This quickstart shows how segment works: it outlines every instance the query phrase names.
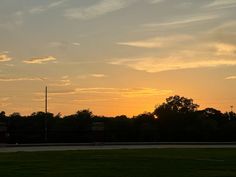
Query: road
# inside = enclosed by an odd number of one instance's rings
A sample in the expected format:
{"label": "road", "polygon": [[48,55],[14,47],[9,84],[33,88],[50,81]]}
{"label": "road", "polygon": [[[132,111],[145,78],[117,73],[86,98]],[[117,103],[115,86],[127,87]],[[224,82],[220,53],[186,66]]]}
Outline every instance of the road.
{"label": "road", "polygon": [[236,144],[234,143],[156,143],[158,144],[151,143],[147,144],[143,143],[133,144],[135,143],[130,143],[124,144],[125,143],[117,144],[113,144],[115,143],[111,144],[67,144],[69,145],[63,144],[52,144],[46,145],[48,144],[28,145],[13,145],[1,146],[0,148],[0,152],[27,152],[48,151],[57,151],[78,150],[99,150],[120,149],[160,149],[171,148],[175,149],[180,148],[236,148]]}

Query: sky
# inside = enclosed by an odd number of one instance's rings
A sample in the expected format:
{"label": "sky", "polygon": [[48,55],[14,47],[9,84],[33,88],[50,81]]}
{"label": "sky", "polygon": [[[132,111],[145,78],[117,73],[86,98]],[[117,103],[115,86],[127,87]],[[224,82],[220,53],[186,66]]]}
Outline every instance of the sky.
{"label": "sky", "polygon": [[64,115],[72,114],[81,109],[90,109],[96,115],[112,116],[125,114],[129,116],[137,115],[146,111],[152,111],[168,97],[174,95],[179,95],[193,99],[195,103],[199,104],[201,109],[208,107],[213,107],[222,111],[230,111],[230,106],[236,104],[236,0],[85,0],[0,0],[0,110],[4,110],[8,114],[19,112],[24,115],[39,111],[44,111],[44,87],[48,85],[48,110],[56,114],[60,112]]}

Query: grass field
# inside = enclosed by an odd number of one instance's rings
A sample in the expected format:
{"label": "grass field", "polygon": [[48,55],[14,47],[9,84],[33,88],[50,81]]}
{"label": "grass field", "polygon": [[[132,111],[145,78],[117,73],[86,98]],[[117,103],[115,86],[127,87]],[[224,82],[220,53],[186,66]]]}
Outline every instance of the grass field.
{"label": "grass field", "polygon": [[0,153],[0,176],[3,177],[236,177],[236,149],[147,149],[145,150],[101,150],[49,152],[28,152],[6,153]]}

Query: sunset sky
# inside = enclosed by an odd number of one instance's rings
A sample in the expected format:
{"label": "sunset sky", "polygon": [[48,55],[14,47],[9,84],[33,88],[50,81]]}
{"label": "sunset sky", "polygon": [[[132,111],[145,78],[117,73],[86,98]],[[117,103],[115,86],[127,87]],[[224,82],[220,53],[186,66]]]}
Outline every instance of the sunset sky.
{"label": "sunset sky", "polygon": [[26,114],[44,110],[44,87],[48,85],[49,95],[49,111],[54,113],[71,114],[80,109],[89,108],[94,114],[110,116],[125,114],[131,116],[148,111],[153,111],[155,106],[162,103],[168,97],[175,94],[191,98],[203,108],[208,107],[213,107],[222,111],[229,111],[231,105],[236,105],[236,0],[56,0],[0,0],[0,111],[4,110],[8,114],[15,112]]}

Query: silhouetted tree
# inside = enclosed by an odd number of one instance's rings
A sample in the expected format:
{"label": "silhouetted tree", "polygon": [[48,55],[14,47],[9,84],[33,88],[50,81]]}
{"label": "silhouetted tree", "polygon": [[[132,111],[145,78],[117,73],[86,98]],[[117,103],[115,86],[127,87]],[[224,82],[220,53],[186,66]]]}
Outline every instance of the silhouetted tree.
{"label": "silhouetted tree", "polygon": [[186,133],[190,131],[188,128],[190,124],[192,127],[193,118],[195,118],[195,112],[199,106],[197,104],[193,103],[193,101],[194,100],[183,97],[176,95],[170,97],[166,99],[166,102],[162,104],[155,109],[153,114],[157,117],[159,121],[160,131],[160,136],[163,140],[172,141],[185,141],[187,137]]}
{"label": "silhouetted tree", "polygon": [[159,137],[159,132],[157,119],[155,118],[154,114],[149,112],[145,112],[145,113],[140,114],[134,117],[133,118],[135,131],[139,141],[157,141]]}
{"label": "silhouetted tree", "polygon": [[81,110],[77,111],[76,116],[75,114],[76,118],[83,119],[89,119],[93,117],[93,116],[92,112],[88,109],[83,109],[85,110]]}
{"label": "silhouetted tree", "polygon": [[48,142],[55,142],[59,143],[68,142],[90,142],[94,141],[94,133],[97,134],[94,125],[99,125],[98,122],[104,126],[104,132],[100,132],[103,140],[111,142],[118,141],[126,142],[139,141],[236,141],[236,114],[233,112],[222,113],[222,112],[213,108],[207,108],[203,110],[197,110],[199,106],[190,99],[176,95],[167,98],[165,102],[156,108],[153,113],[144,113],[130,118],[125,115],[115,116],[116,117],[95,116],[89,109],[79,110],[74,114],[62,117],[60,113],[54,116],[52,113],[39,112],[35,112],[28,116],[21,116],[20,113],[14,113],[9,116],[6,116],[4,111],[0,112],[0,119],[7,127],[10,143],[37,143],[44,142],[44,135],[45,121],[47,121],[48,133]]}
{"label": "silhouetted tree", "polygon": [[118,115],[120,116],[116,116],[115,119],[125,119],[129,118],[125,115]]}
{"label": "silhouetted tree", "polygon": [[228,113],[228,119],[232,121],[236,121],[236,113],[235,113],[231,111],[231,112]]}
{"label": "silhouetted tree", "polygon": [[154,115],[158,116],[160,114],[164,112],[168,112],[183,113],[188,113],[196,111],[199,106],[198,104],[193,103],[193,99],[189,99],[184,97],[181,97],[177,95],[173,96],[172,96],[166,99],[166,103],[164,103],[157,107],[154,112]]}
{"label": "silhouetted tree", "polygon": [[55,118],[59,119],[62,118],[62,114],[60,112],[56,114],[55,117]]}
{"label": "silhouetted tree", "polygon": [[156,119],[155,118],[154,114],[149,112],[145,112],[145,113],[140,114],[136,116],[134,116],[135,119],[145,121],[145,120],[148,121]]}
{"label": "silhouetted tree", "polygon": [[0,119],[5,119],[6,117],[5,113],[6,112],[2,111],[0,113]]}
{"label": "silhouetted tree", "polygon": [[21,118],[21,117],[20,113],[16,112],[13,113],[8,117],[13,118]]}
{"label": "silhouetted tree", "polygon": [[207,108],[205,109],[201,111],[200,110],[201,116],[205,119],[207,119],[214,120],[220,123],[220,122],[225,121],[227,120],[223,113],[220,111],[216,109],[212,108]]}

